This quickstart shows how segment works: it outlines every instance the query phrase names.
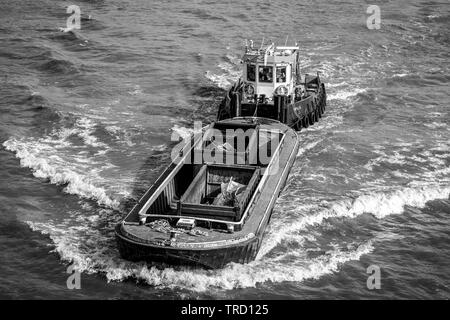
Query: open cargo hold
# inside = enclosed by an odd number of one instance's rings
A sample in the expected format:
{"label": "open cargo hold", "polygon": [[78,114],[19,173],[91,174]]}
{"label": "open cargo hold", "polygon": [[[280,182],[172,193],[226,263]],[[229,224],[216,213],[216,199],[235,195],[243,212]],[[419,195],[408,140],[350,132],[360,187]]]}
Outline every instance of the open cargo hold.
{"label": "open cargo hold", "polygon": [[[205,164],[195,164],[194,159],[207,159],[211,157],[210,152],[207,148],[216,140],[210,140],[213,131],[206,130],[201,140],[190,149],[184,151],[191,161],[187,163],[179,163],[176,167],[167,169],[168,176],[165,181],[161,182],[158,189],[153,191],[153,197],[148,200],[140,213],[159,215],[169,214],[183,216],[190,215],[201,218],[230,221],[239,221],[248,202],[260,179],[261,171],[271,158],[283,136],[279,131],[260,129],[254,124],[238,126],[234,125],[227,126],[221,123],[215,123],[211,125],[211,129],[221,131],[224,137],[223,141],[228,141],[232,148],[223,152],[223,156],[213,155],[217,163]],[[240,197],[242,200],[237,207],[214,206],[210,204],[211,198],[218,195],[220,183],[227,182],[232,178],[239,183],[249,185]],[[237,129],[244,130],[244,144],[237,139],[239,133],[227,134],[227,130],[235,130]],[[226,164],[230,158],[239,164],[232,165]],[[214,150],[218,149],[216,144]]]}
{"label": "open cargo hold", "polygon": [[[116,228],[116,236],[122,257],[135,261],[144,260],[148,262],[190,265],[212,268],[219,268],[232,261],[243,263],[253,260],[260,247],[263,234],[270,217],[277,197],[284,185],[298,150],[298,140],[295,131],[275,120],[256,118],[236,118],[211,124],[200,133],[193,135],[191,144],[187,144],[125,218]],[[218,150],[223,152],[214,154]]]}
{"label": "open cargo hold", "polygon": [[[177,202],[177,214],[181,216],[185,216],[207,218],[211,218],[228,221],[239,221],[248,204],[251,197],[260,179],[260,170],[255,167],[246,167],[219,165],[203,165],[184,195]],[[239,195],[232,196],[232,203],[227,205],[214,205],[214,200],[223,195],[221,185],[227,182],[229,183],[231,179],[246,187]]]}

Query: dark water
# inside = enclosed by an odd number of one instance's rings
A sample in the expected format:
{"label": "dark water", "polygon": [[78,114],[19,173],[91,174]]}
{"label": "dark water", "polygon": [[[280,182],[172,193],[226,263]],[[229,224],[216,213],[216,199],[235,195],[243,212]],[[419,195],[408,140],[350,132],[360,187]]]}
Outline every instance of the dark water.
{"label": "dark water", "polygon": [[[100,1],[0,0],[0,297],[5,298],[135,298],[140,299],[179,298],[333,298],[450,298],[450,169],[449,83],[450,6],[448,1],[378,1],[381,11],[381,30],[368,30],[365,23],[367,1],[344,1],[332,4],[327,1],[146,1],[142,0]],[[300,42],[304,72],[320,71],[328,87],[329,108],[320,123],[301,133],[301,148],[287,186],[278,201],[258,259],[249,265],[232,264],[221,270],[156,269],[120,259],[114,242],[113,226],[170,160],[171,134],[189,131],[194,120],[212,121],[223,93],[240,75],[239,60],[244,39],[261,40],[262,36],[284,43],[286,37]],[[62,33],[57,28],[66,26],[66,6],[79,4],[84,18],[79,31]],[[72,262],[81,273],[81,290],[66,289],[66,267]],[[381,290],[369,290],[366,286],[369,265],[381,267]]]}

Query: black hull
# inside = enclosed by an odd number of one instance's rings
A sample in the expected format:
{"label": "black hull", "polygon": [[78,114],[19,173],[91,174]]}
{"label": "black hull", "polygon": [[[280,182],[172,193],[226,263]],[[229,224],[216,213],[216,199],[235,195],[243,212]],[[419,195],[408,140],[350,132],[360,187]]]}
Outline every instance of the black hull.
{"label": "black hull", "polygon": [[223,267],[230,262],[243,263],[247,263],[255,259],[261,244],[260,237],[256,237],[239,245],[226,247],[200,250],[180,249],[169,247],[152,246],[133,241],[123,236],[119,224],[116,228],[116,238],[121,257],[127,260],[134,261],[143,261],[154,264],[198,267],[208,269],[217,269]]}
{"label": "black hull", "polygon": [[231,118],[238,116],[255,116],[277,120],[300,132],[301,128],[307,128],[315,123],[319,121],[325,111],[326,105],[326,92],[325,85],[321,82],[316,92],[311,92],[309,97],[293,102],[289,102],[287,96],[274,96],[274,104],[267,104],[241,103],[241,97],[242,93],[239,90],[241,84],[237,83],[229,91],[219,107],[217,118],[218,121]]}

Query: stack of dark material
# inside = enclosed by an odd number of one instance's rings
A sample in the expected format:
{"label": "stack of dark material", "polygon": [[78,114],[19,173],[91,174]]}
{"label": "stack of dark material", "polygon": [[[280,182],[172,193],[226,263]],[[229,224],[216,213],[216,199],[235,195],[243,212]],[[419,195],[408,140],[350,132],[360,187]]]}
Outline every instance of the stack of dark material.
{"label": "stack of dark material", "polygon": [[221,183],[221,193],[213,200],[213,205],[222,206],[229,206],[233,207],[238,206],[239,201],[246,187],[246,185],[233,181],[233,177],[231,177],[229,182],[225,182]]}

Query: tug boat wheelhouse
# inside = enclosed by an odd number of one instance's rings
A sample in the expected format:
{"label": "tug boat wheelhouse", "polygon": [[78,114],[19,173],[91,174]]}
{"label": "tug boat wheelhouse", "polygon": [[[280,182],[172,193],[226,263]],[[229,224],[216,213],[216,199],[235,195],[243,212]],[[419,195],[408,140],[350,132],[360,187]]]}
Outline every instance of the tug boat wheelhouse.
{"label": "tug boat wheelhouse", "polygon": [[261,244],[263,234],[270,219],[275,202],[285,183],[298,151],[299,144],[296,132],[284,124],[276,120],[254,117],[237,117],[213,123],[184,141],[172,157],[172,162],[165,170],[124,219],[116,227],[116,237],[120,253],[125,259],[159,264],[200,266],[206,268],[219,268],[231,262],[246,263],[254,260]]}
{"label": "tug boat wheelhouse", "polygon": [[263,117],[277,120],[297,130],[311,126],[321,118],[326,106],[326,96],[325,85],[321,81],[319,74],[315,75],[301,74],[300,69],[300,54],[298,46],[277,46],[271,44],[264,48],[254,48],[252,40],[250,45],[246,45],[243,60],[243,76],[230,88],[219,109],[217,119],[221,120],[234,117],[247,116]]}

